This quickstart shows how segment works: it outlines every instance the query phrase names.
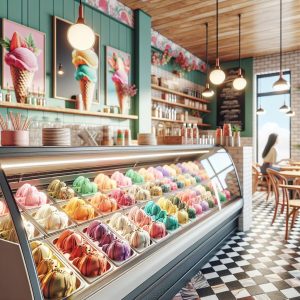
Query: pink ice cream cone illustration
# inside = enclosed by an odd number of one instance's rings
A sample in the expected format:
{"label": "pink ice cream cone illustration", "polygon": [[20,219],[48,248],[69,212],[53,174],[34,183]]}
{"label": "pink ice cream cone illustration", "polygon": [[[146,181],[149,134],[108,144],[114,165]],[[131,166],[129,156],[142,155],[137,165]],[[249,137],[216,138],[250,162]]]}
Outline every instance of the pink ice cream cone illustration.
{"label": "pink ice cream cone illustration", "polygon": [[111,78],[114,84],[120,110],[123,115],[126,111],[128,104],[128,97],[133,97],[137,91],[135,85],[129,85],[129,79],[130,63],[131,62],[119,56],[115,51],[109,59],[108,57],[108,62],[111,68],[112,76]]}
{"label": "pink ice cream cone illustration", "polygon": [[129,71],[123,60],[119,57],[114,54],[111,62],[110,62],[113,67],[115,71],[112,76],[112,81],[114,82],[118,100],[118,102],[120,109],[120,113],[124,113],[125,106],[125,102],[127,97],[124,93],[123,89],[124,85],[128,85],[128,71]]}
{"label": "pink ice cream cone illustration", "polygon": [[7,39],[1,40],[1,45],[6,48],[7,52],[5,55],[5,60],[6,64],[10,66],[11,74],[17,102],[24,103],[28,94],[28,92],[32,84],[35,72],[38,70],[38,65],[37,60],[38,50],[35,46],[32,36],[30,35],[23,41],[17,32],[14,32],[11,40]]}
{"label": "pink ice cream cone illustration", "polygon": [[82,97],[84,110],[90,110],[90,109],[94,95],[95,87],[97,80],[98,58],[96,54],[93,50],[90,49],[81,51],[79,50],[74,50],[72,54],[72,61],[76,68],[75,77],[76,80],[79,81],[80,89]]}

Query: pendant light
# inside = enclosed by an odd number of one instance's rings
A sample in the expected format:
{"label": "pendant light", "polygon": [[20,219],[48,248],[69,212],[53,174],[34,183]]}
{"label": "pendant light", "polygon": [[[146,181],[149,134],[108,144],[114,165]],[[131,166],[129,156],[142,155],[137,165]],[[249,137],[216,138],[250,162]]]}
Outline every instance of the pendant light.
{"label": "pendant light", "polygon": [[286,104],[286,102],[284,98],[284,103],[279,109],[280,112],[287,113],[290,109]]}
{"label": "pendant light", "polygon": [[90,27],[85,24],[84,18],[84,14],[83,9],[82,0],[80,0],[80,2],[78,16],[77,22],[69,27],[67,34],[67,38],[69,42],[72,47],[73,48],[77,50],[86,50],[92,48],[95,42],[95,36],[94,32]]}
{"label": "pendant light", "polygon": [[295,116],[295,112],[294,111],[290,109],[286,114],[286,115],[290,117],[294,117]]}
{"label": "pendant light", "polygon": [[205,23],[206,29],[206,84],[205,88],[202,93],[202,96],[208,98],[213,96],[214,94],[214,92],[210,87],[208,79],[208,23]]}
{"label": "pendant light", "polygon": [[58,73],[57,71],[58,75],[63,75],[64,74],[64,70],[62,65],[60,62],[58,69]]}
{"label": "pendant light", "polygon": [[273,85],[273,89],[276,91],[284,91],[289,89],[289,83],[283,78],[282,65],[282,0],[280,0],[280,73],[279,78]]}
{"label": "pendant light", "polygon": [[220,67],[219,57],[218,42],[218,4],[218,0],[216,0],[216,62],[215,69],[211,72],[209,77],[211,82],[215,85],[218,85],[223,83],[226,77],[224,72]]}
{"label": "pendant light", "polygon": [[233,87],[237,90],[242,90],[246,87],[247,83],[246,79],[244,78],[242,74],[241,63],[241,14],[238,15],[239,19],[239,66],[237,78],[234,79],[233,83]]}
{"label": "pendant light", "polygon": [[260,103],[259,107],[256,112],[257,115],[262,115],[266,113],[266,112],[261,106],[261,100]]}

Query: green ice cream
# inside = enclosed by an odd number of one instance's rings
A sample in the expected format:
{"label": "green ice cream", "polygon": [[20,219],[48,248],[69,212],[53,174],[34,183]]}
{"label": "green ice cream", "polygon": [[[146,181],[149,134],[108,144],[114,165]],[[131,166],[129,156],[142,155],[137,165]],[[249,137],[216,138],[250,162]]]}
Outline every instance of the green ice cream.
{"label": "green ice cream", "polygon": [[97,70],[92,68],[87,65],[79,65],[77,69],[76,70],[75,75],[75,79],[78,81],[85,78],[92,82],[97,82]]}

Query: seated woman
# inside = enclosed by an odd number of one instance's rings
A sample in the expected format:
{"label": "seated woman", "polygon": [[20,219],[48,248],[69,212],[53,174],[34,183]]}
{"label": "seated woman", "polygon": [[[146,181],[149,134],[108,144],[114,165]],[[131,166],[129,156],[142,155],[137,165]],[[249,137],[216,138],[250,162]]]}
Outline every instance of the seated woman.
{"label": "seated woman", "polygon": [[271,134],[270,134],[266,145],[262,154],[263,162],[263,163],[261,167],[261,172],[262,174],[266,174],[267,167],[275,170],[280,170],[272,165],[275,164],[277,160],[277,151],[275,147],[276,142],[277,144],[278,135],[274,133],[273,133]]}

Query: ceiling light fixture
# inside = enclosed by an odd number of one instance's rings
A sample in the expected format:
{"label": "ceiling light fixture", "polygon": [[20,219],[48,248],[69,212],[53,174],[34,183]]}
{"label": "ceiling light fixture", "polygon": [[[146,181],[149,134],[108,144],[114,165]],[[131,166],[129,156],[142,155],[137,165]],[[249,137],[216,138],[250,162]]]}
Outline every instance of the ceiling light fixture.
{"label": "ceiling light fixture", "polygon": [[64,70],[62,65],[60,62],[58,69],[58,73],[57,71],[58,75],[63,75],[64,74]]}
{"label": "ceiling light fixture", "polygon": [[233,87],[237,90],[242,90],[246,87],[247,83],[246,79],[243,76],[241,66],[241,14],[238,15],[239,19],[239,65],[238,74],[236,78],[234,79],[233,83]]}
{"label": "ceiling light fixture", "polygon": [[211,82],[215,85],[219,85],[223,83],[225,79],[226,76],[224,72],[220,67],[219,55],[218,44],[218,13],[219,15],[218,8],[218,0],[216,0],[216,62],[215,69],[211,72],[209,77]]}
{"label": "ceiling light fixture", "polygon": [[95,42],[95,34],[93,30],[88,26],[85,24],[84,15],[84,11],[82,3],[82,0],[80,0],[80,2],[77,22],[69,27],[67,34],[67,38],[69,42],[72,47],[73,48],[77,50],[86,50],[92,48]]}
{"label": "ceiling light fixture", "polygon": [[279,78],[273,85],[273,89],[276,91],[284,91],[289,89],[290,87],[289,83],[283,78],[282,65],[282,0],[280,0],[280,73]]}
{"label": "ceiling light fixture", "polygon": [[260,103],[259,107],[256,112],[257,115],[262,115],[266,113],[266,112],[261,106],[261,100]]}
{"label": "ceiling light fixture", "polygon": [[208,23],[205,23],[206,29],[206,83],[205,88],[202,93],[202,96],[208,98],[213,96],[214,94],[214,92],[210,87],[208,79],[209,66],[208,63]]}
{"label": "ceiling light fixture", "polygon": [[290,117],[294,117],[295,116],[295,112],[294,111],[290,109],[286,114],[286,115]]}
{"label": "ceiling light fixture", "polygon": [[279,109],[280,112],[287,113],[290,109],[286,104],[286,102],[284,98],[284,103]]}

